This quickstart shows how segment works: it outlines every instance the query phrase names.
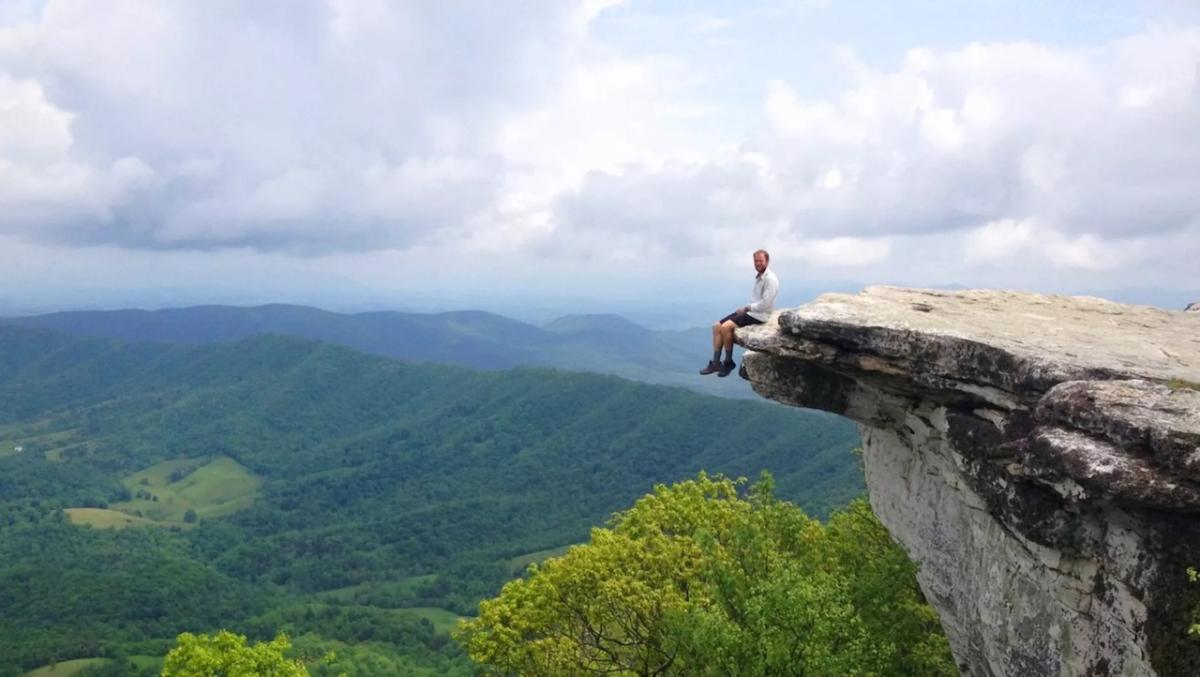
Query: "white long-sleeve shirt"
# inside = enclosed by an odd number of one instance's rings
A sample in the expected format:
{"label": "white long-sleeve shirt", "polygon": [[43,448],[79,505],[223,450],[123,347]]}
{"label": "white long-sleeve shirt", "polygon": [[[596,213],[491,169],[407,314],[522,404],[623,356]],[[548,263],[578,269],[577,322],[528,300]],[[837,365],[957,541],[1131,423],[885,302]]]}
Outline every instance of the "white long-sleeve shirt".
{"label": "white long-sleeve shirt", "polygon": [[778,293],[779,287],[778,279],[772,270],[769,268],[756,278],[752,293],[751,302],[746,313],[755,319],[765,322],[769,317],[773,310],[774,303]]}

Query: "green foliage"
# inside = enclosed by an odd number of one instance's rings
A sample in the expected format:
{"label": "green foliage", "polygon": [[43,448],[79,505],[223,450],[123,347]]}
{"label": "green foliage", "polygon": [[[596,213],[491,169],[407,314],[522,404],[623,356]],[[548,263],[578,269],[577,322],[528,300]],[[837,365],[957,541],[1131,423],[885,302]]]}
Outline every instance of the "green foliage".
{"label": "green foliage", "polygon": [[15,456],[0,458],[0,528],[28,520],[19,516],[28,513],[43,514],[49,510],[64,507],[107,507],[110,503],[127,499],[130,494],[118,481],[84,465],[50,462],[40,455],[26,452]]}
{"label": "green foliage", "polygon": [[[0,458],[0,664],[3,677],[57,660],[134,655],[162,656],[178,633],[228,628],[256,642],[285,629],[305,649],[327,645],[337,651],[339,670],[361,674],[412,673],[444,674],[467,669],[463,652],[433,622],[426,626],[408,608],[429,608],[427,620],[470,614],[510,578],[513,559],[586,540],[588,530],[659,483],[695,475],[701,468],[744,475],[769,467],[779,479],[779,492],[821,515],[862,492],[862,479],[848,450],[858,440],[853,426],[844,421],[755,402],[735,402],[610,378],[530,369],[482,373],[457,368],[407,365],[310,342],[273,336],[204,347],[134,346],[69,338],[0,325],[0,444],[37,438],[40,449]],[[63,510],[85,506],[143,512],[156,509],[175,523],[116,532],[69,525]],[[208,490],[232,488],[231,478],[253,478],[252,496],[237,514],[222,514],[230,498]],[[181,529],[189,507],[198,515],[194,525]]]}
{"label": "green foliage", "polygon": [[[428,610],[390,609],[376,607],[307,603],[276,607],[243,625],[251,636],[270,636],[271,632],[282,631],[297,638],[297,646],[306,655],[323,655],[331,651],[337,654],[337,660],[327,664],[337,669],[310,667],[317,675],[346,670],[353,674],[413,674],[428,670],[432,674],[441,674],[467,668],[462,651],[430,620]],[[404,665],[405,669],[396,671],[384,670],[379,665]],[[380,668],[372,672],[371,665],[375,665]]]}
{"label": "green foliage", "polygon": [[189,543],[180,533],[142,529],[118,531],[81,528],[49,521],[39,524],[6,529],[0,533],[0,654],[7,665],[30,668],[57,660],[111,655],[118,643],[129,653],[163,654],[169,639],[191,626],[213,628],[239,621],[262,611],[270,596],[250,585],[232,579],[197,561]]}
{"label": "green foliage", "polygon": [[194,635],[186,632],[179,635],[176,645],[167,655],[162,673],[162,677],[239,677],[249,675],[269,677],[306,677],[310,674],[301,661],[284,657],[291,644],[287,636],[281,634],[271,641],[248,645],[245,636],[222,630],[212,635]]}
{"label": "green foliage", "polygon": [[590,542],[542,565],[532,565],[527,578],[507,583],[499,597],[481,603],[479,617],[462,623],[456,635],[473,660],[500,673],[540,675],[612,673],[631,674],[957,675],[948,647],[934,612],[921,601],[913,567],[862,501],[833,517],[827,528],[774,495],[773,481],[767,475],[741,498],[733,481],[700,475],[698,479],[656,489],[614,519],[610,528],[593,530]]}

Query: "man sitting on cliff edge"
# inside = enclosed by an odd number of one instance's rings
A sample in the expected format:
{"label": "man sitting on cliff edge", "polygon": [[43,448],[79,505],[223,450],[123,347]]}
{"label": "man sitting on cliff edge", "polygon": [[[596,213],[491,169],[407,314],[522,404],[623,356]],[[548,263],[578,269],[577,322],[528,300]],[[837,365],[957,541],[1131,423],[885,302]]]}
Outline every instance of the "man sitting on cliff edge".
{"label": "man sitting on cliff edge", "polygon": [[[751,303],[736,310],[712,325],[712,339],[713,353],[711,361],[699,373],[704,376],[716,372],[721,377],[727,376],[736,366],[733,359],[734,332],[736,328],[763,323],[770,317],[779,287],[778,280],[774,272],[768,269],[769,253],[761,249],[754,252],[753,257],[754,266],[757,273],[752,293]],[[725,361],[720,361],[722,348],[725,352]]]}

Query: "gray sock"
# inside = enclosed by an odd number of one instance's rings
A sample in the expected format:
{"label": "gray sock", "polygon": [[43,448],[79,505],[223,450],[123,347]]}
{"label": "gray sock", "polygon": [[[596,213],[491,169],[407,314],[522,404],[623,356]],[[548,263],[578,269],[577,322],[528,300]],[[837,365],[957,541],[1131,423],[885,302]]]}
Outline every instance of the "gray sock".
{"label": "gray sock", "polygon": [[713,353],[712,362],[719,362],[720,360],[721,351],[722,350],[718,349]]}
{"label": "gray sock", "polygon": [[733,362],[733,350],[732,348],[727,351],[726,355],[726,362]]}

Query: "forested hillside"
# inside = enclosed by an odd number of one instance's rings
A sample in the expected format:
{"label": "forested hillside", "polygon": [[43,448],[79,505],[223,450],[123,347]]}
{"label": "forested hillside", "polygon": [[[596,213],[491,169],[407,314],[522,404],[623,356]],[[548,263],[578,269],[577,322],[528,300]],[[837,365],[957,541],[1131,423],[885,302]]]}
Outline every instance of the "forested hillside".
{"label": "forested hillside", "polygon": [[483,311],[458,311],[432,314],[395,312],[335,313],[310,307],[278,304],[254,307],[206,306],[161,310],[73,311],[5,320],[16,324],[46,328],[75,334],[138,342],[148,341],[190,344],[229,342],[264,334],[278,334],[324,341],[407,362],[452,364],[481,369],[505,369],[520,366],[541,366],[610,374],[648,383],[678,385],[709,394],[741,398],[754,397],[748,385],[738,379],[696,379],[696,371],[708,360],[710,335],[706,328],[680,331],[653,331],[615,315],[578,315],[562,317],[542,327]]}
{"label": "forested hillside", "polygon": [[161,656],[177,633],[226,627],[265,640],[286,629],[302,652],[339,654],[329,671],[465,671],[465,659],[446,634],[456,615],[466,615],[527,563],[587,538],[587,531],[658,484],[690,477],[700,470],[755,477],[764,468],[775,474],[779,493],[820,517],[863,490],[852,448],[857,431],[839,419],[760,403],[727,400],[602,376],[531,369],[480,372],[458,367],[407,364],[306,340],[271,335],[212,345],[128,344],[22,327],[0,326],[0,665],[12,675],[55,660],[104,656]]}

